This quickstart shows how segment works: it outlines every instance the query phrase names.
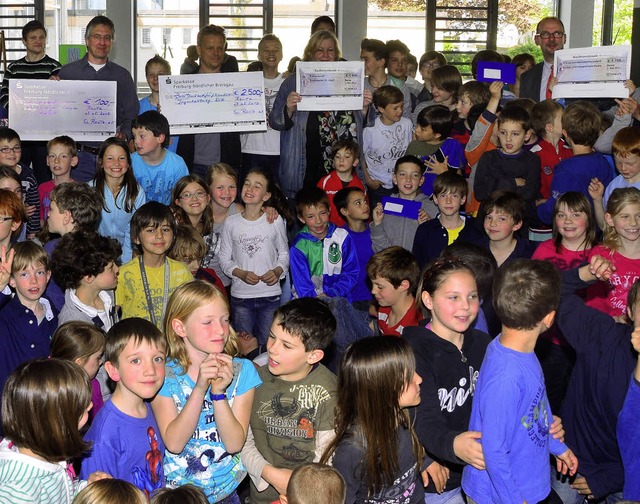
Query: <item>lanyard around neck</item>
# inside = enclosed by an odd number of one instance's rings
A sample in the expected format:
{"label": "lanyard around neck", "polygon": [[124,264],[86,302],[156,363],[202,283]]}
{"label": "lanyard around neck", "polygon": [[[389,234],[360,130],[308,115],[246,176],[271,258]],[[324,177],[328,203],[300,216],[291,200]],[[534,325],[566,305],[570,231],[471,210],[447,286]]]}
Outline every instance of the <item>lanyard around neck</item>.
{"label": "lanyard around neck", "polygon": [[[149,285],[142,256],[139,256],[139,266],[144,290],[151,321],[153,324],[157,326],[157,321],[151,297]],[[164,268],[164,273],[163,296],[161,315],[161,320],[164,318],[164,314],[168,299],[168,295],[170,276],[170,270],[168,261],[165,257]]]}

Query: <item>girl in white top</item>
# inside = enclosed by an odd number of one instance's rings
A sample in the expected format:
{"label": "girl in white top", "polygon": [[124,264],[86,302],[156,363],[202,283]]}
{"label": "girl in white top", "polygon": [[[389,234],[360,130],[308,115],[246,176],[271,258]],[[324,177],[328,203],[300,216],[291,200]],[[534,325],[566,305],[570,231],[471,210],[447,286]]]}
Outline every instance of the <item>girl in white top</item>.
{"label": "girl in white top", "polygon": [[270,223],[262,209],[265,204],[275,208],[281,216],[288,216],[289,211],[284,197],[268,172],[254,168],[247,175],[242,190],[242,198],[245,208],[242,212],[227,218],[221,234],[220,262],[224,273],[232,278],[231,293],[232,323],[237,332],[247,332],[257,337],[260,344],[266,344],[274,310],[280,305],[280,295],[282,291],[280,281],[288,270],[289,256],[285,221],[280,217]]}
{"label": "girl in white top", "polygon": [[[41,359],[27,362],[16,369],[7,380],[2,397],[2,426],[5,437],[0,444],[0,502],[58,504],[71,504],[73,497],[89,482],[76,480],[72,467],[66,460],[78,457],[90,448],[90,444],[84,442],[79,431],[86,423],[91,406],[91,387],[88,375],[77,363],[55,359]],[[104,473],[96,472],[90,476],[89,483],[109,476]]]}

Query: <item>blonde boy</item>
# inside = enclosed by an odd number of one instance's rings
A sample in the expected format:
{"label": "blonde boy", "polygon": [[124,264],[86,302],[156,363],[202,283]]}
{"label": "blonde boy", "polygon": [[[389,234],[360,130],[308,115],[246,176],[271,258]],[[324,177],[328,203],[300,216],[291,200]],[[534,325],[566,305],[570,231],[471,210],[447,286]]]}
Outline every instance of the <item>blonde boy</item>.
{"label": "blonde boy", "polygon": [[3,264],[11,271],[9,284],[16,294],[8,301],[4,290],[3,303],[0,313],[0,385],[1,391],[7,378],[19,365],[31,359],[46,358],[49,354],[50,339],[58,325],[57,311],[43,296],[50,277],[49,260],[47,253],[41,246],[31,241],[27,241],[14,244],[11,254]]}
{"label": "blonde boy", "polygon": [[401,336],[405,327],[414,326],[422,319],[422,315],[415,304],[415,296],[419,280],[420,271],[416,260],[410,252],[400,246],[393,246],[375,254],[367,265],[367,272],[372,284],[372,293],[379,306],[377,318],[379,332],[384,335]]}
{"label": "blonde boy", "polygon": [[620,174],[611,181],[606,187],[599,181],[595,179],[590,183],[589,192],[593,199],[596,218],[599,227],[604,230],[604,210],[613,190],[620,188],[633,187],[640,189],[640,130],[635,127],[627,127],[622,129],[615,135],[612,145],[612,152],[617,169]]}
{"label": "blonde boy", "polygon": [[53,179],[39,185],[38,191],[40,206],[40,217],[41,227],[46,222],[51,203],[50,194],[54,187],[65,182],[73,182],[71,175],[71,171],[78,163],[77,149],[75,141],[70,137],[63,135],[54,138],[47,143],[47,156],[46,161],[52,175]]}
{"label": "blonde boy", "polygon": [[111,379],[116,385],[114,393],[97,415],[84,439],[92,443],[92,449],[82,461],[81,476],[88,475],[97,470],[106,472],[114,477],[135,484],[148,495],[154,490],[164,487],[165,481],[162,460],[165,448],[155,418],[147,401],[155,396],[164,382],[166,349],[165,339],[160,330],[148,321],[138,318],[132,318],[118,322],[106,334],[105,368]]}

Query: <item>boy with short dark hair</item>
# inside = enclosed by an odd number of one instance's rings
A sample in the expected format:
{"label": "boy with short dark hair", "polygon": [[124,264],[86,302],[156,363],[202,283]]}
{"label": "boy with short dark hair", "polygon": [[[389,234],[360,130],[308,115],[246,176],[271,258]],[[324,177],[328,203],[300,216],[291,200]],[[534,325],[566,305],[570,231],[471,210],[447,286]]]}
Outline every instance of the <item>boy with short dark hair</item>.
{"label": "boy with short dark hair", "polygon": [[456,108],[458,119],[453,128],[451,136],[460,142],[465,147],[469,140],[473,130],[472,124],[469,120],[471,110],[474,106],[484,108],[490,100],[491,96],[488,83],[482,82],[475,80],[471,80],[462,84],[458,91],[458,100]]}
{"label": "boy with short dark hair", "polygon": [[81,477],[85,477],[95,471],[103,471],[118,479],[122,479],[136,485],[149,497],[152,491],[164,487],[165,481],[162,460],[165,448],[156,420],[147,401],[155,396],[163,384],[165,375],[166,341],[161,331],[148,321],[136,317],[118,322],[106,334],[105,368],[111,379],[116,384],[113,394],[94,419],[84,439],[92,443],[92,448],[81,461]]}
{"label": "boy with short dark hair", "polygon": [[0,394],[7,378],[19,365],[31,359],[46,358],[49,354],[50,339],[58,325],[57,310],[44,296],[46,287],[50,277],[49,258],[45,250],[33,241],[15,243],[7,258],[6,267],[10,269],[9,285],[16,293],[0,309],[0,390]]}
{"label": "boy with short dark hair", "polygon": [[603,154],[595,152],[593,148],[600,134],[602,120],[600,112],[593,104],[585,101],[577,101],[567,106],[564,110],[562,117],[562,130],[564,138],[572,150],[573,156],[558,163],[555,169],[551,186],[549,198],[537,205],[537,213],[541,221],[547,225],[551,225],[553,209],[558,198],[568,191],[576,191],[583,194],[593,201],[588,189],[591,181],[596,177],[605,187],[613,180],[611,166]]}
{"label": "boy with short dark hair", "polygon": [[346,222],[344,227],[352,238],[355,248],[360,270],[357,283],[353,290],[352,303],[357,310],[368,311],[372,297],[367,282],[366,266],[373,254],[373,248],[370,229],[368,224],[370,213],[369,205],[365,193],[357,187],[347,187],[338,191],[335,196],[334,202],[338,212],[342,215]]}
{"label": "boy with short dark hair", "polygon": [[[165,59],[157,54],[146,62],[145,67],[145,77],[151,91],[150,95],[139,100],[139,115],[149,110],[158,110],[159,100],[159,77],[172,75],[171,64]],[[167,149],[176,153],[179,140],[179,136],[174,136],[169,138]]]}
{"label": "boy with short dark hair", "polygon": [[290,250],[290,269],[293,289],[295,297],[315,297],[319,296],[336,297],[344,297],[351,301],[352,291],[358,280],[359,270],[355,247],[352,239],[345,229],[337,227],[329,221],[329,204],[327,195],[318,186],[299,190],[296,196],[296,206],[298,219],[304,226],[298,233]]}
{"label": "boy with short dark hair", "polygon": [[[403,101],[406,105],[402,112],[403,117],[411,119],[411,94],[409,88],[406,84],[395,81],[388,75],[386,70],[389,62],[389,52],[386,45],[383,41],[376,39],[364,38],[361,42],[360,58],[364,64],[365,79],[364,84],[364,89],[373,93],[381,87],[388,86],[394,86],[399,88],[403,95]],[[376,104],[372,102],[370,105],[365,117],[365,126],[372,126],[376,118],[378,118],[380,113]]]}
{"label": "boy with short dark hair", "polygon": [[337,192],[342,189],[348,187],[354,187],[366,192],[365,187],[355,171],[359,163],[360,151],[358,143],[350,139],[336,141],[332,146],[332,153],[334,170],[324,177],[318,182],[317,186],[326,192],[330,206],[330,221],[338,226],[344,226],[345,220],[336,207],[334,203],[334,198]]}
{"label": "boy with short dark hair", "polygon": [[379,305],[377,318],[379,330],[382,335],[401,336],[405,327],[416,326],[423,317],[415,303],[415,295],[417,290],[420,274],[420,270],[416,260],[410,252],[401,247],[394,246],[377,253],[373,256],[367,265],[367,272],[372,284],[372,293]]}
{"label": "boy with short dark hair", "polygon": [[445,248],[455,242],[481,243],[482,237],[470,217],[464,216],[462,210],[465,203],[468,189],[467,183],[462,176],[452,172],[445,172],[437,176],[433,184],[433,200],[438,209],[437,216],[419,225],[416,231],[412,247],[413,253],[416,258],[421,269],[425,267],[427,263],[438,257]]}
{"label": "boy with short dark hair", "polygon": [[140,255],[124,265],[119,269],[122,280],[118,284],[116,291],[116,303],[122,307],[122,318],[139,317],[149,320],[158,327],[162,327],[164,311],[170,295],[178,286],[193,279],[192,275],[185,265],[167,257],[167,253],[173,244],[176,227],[175,219],[168,206],[151,200],[135,212],[131,221],[131,235]]}
{"label": "boy with short dark hair", "polygon": [[437,174],[450,170],[455,171],[464,168],[466,162],[464,156],[464,148],[461,143],[450,137],[454,122],[453,116],[450,110],[444,105],[433,105],[422,110],[418,115],[415,130],[415,138],[408,147],[404,155],[415,155],[430,168],[431,173],[425,174],[422,186],[422,192],[430,198],[433,194],[433,184]]}
{"label": "boy with short dark hair", "polygon": [[530,121],[529,115],[525,109],[513,106],[505,108],[497,119],[498,137],[500,144],[500,149],[487,152],[479,159],[474,184],[474,193],[477,200],[481,202],[488,198],[490,194],[497,190],[507,190],[515,192],[524,200],[530,209],[530,214],[535,214],[535,201],[538,196],[540,187],[540,161],[538,157],[523,148],[524,144],[529,139]]}
{"label": "boy with short dark hair", "polygon": [[531,115],[531,125],[538,138],[538,142],[531,148],[531,152],[540,157],[541,172],[540,196],[544,201],[551,196],[551,184],[556,166],[560,162],[573,156],[573,152],[563,139],[562,120],[564,108],[554,100],[548,99],[534,105]]}
{"label": "boy with short dark hair", "polygon": [[132,124],[132,132],[136,152],[131,155],[132,165],[135,177],[147,196],[147,200],[160,202],[168,206],[171,202],[171,193],[175,184],[180,178],[189,174],[187,167],[184,161],[179,155],[166,149],[170,140],[170,129],[168,121],[159,111],[150,110],[135,118]]}
{"label": "boy with short dark hair", "polygon": [[[398,159],[395,164],[392,177],[392,181],[399,191],[391,196],[397,198],[402,202],[391,202],[384,205],[380,202],[374,207],[372,215],[373,219],[370,228],[374,251],[378,252],[390,246],[399,245],[408,250],[412,247],[416,231],[419,225],[428,220],[436,214],[436,208],[427,195],[423,194],[420,190],[424,180],[425,165],[414,155],[405,155]],[[385,212],[390,206],[393,211],[402,205],[400,213]],[[407,212],[412,206],[416,207],[411,214]]]}
{"label": "boy with short dark hair", "polygon": [[495,258],[498,266],[512,261],[519,258],[531,258],[536,246],[526,238],[520,238],[516,234],[523,226],[526,208],[524,201],[516,193],[501,190],[493,192],[483,203],[480,210],[480,216],[482,220],[486,237],[481,241],[482,246],[490,251]]}
{"label": "boy with short dark hair", "polygon": [[22,145],[20,137],[16,131],[7,127],[0,127],[0,165],[10,166],[20,177],[23,195],[23,199],[27,216],[26,226],[27,238],[32,239],[41,230],[40,221],[40,204],[38,196],[38,184],[32,169],[27,166],[20,163],[22,152]]}
{"label": "boy with short dark hair", "polygon": [[399,87],[406,86],[411,94],[411,103],[406,106],[411,105],[411,111],[414,109],[417,97],[423,88],[423,84],[417,81],[415,78],[408,75],[407,69],[410,53],[408,46],[399,40],[390,40],[385,43],[388,55],[387,70],[393,84]]}
{"label": "boy with short dark hair", "polygon": [[325,448],[334,436],[334,412],[337,389],[336,377],[320,363],[333,338],[336,328],[336,321],[326,303],[317,299],[303,298],[292,300],[275,311],[267,347],[269,362],[257,371],[264,384],[256,389],[247,440],[241,454],[242,460],[251,478],[251,502],[258,504],[267,504],[278,500],[279,495],[285,495],[292,471],[302,463],[319,460]]}
{"label": "boy with short dark hair", "polygon": [[572,451],[563,443],[549,436],[549,427],[552,422],[542,371],[534,350],[539,335],[551,327],[557,310],[560,296],[560,275],[552,264],[542,261],[518,260],[498,270],[493,289],[496,312],[503,324],[502,333],[489,344],[475,389],[469,430],[482,432],[482,445],[486,469],[481,471],[470,465],[464,467],[462,485],[471,503],[498,502],[542,502],[552,493],[549,474],[549,455],[554,454],[563,473],[573,474],[577,471],[578,462]]}
{"label": "boy with short dark hair", "polygon": [[71,175],[71,170],[77,165],[78,161],[76,142],[68,136],[64,135],[53,138],[47,144],[47,149],[46,162],[52,175],[53,179],[39,185],[38,191],[40,206],[40,213],[41,227],[43,227],[47,219],[51,201],[50,194],[54,187],[65,182],[73,182]]}
{"label": "boy with short dark hair", "polygon": [[[50,194],[50,209],[47,218],[47,231],[51,234],[64,235],[72,231],[97,232],[102,207],[95,189],[83,183],[65,182],[53,188]],[[61,310],[65,302],[64,292],[53,279],[47,287],[46,296],[57,309]],[[45,243],[44,248],[50,257],[59,241],[59,237]]]}
{"label": "boy with short dark hair", "polygon": [[373,102],[380,115],[375,120],[373,125],[364,129],[363,134],[363,153],[365,181],[368,187],[372,189],[372,197],[379,201],[382,196],[390,195],[393,187],[392,175],[395,162],[404,154],[412,139],[413,126],[411,120],[403,116],[403,108],[410,105],[404,102],[404,97],[401,90],[394,86],[386,85],[377,89],[373,94]]}
{"label": "boy with short dark hair", "polygon": [[117,285],[119,267],[117,262],[121,254],[121,246],[117,240],[102,236],[97,233],[77,231],[68,233],[61,238],[52,254],[51,261],[52,274],[56,282],[65,292],[65,302],[58,318],[60,324],[70,321],[84,321],[95,325],[107,332],[117,320],[114,299],[114,291]]}

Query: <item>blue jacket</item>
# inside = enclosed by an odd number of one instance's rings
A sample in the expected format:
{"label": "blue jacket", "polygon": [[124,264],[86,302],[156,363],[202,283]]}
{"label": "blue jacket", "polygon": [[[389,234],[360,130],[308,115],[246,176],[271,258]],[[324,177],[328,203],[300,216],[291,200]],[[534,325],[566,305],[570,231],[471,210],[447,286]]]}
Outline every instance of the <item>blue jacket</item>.
{"label": "blue jacket", "polygon": [[319,240],[309,233],[308,227],[304,226],[297,235],[293,245],[290,250],[290,270],[294,289],[296,297],[316,297],[322,293],[330,297],[344,297],[351,302],[353,291],[357,285],[360,269],[353,240],[345,229],[336,227],[333,223],[329,223],[327,234],[323,240]]}
{"label": "blue jacket", "polygon": [[632,326],[615,322],[611,316],[585,305],[575,293],[588,285],[579,279],[576,268],[563,273],[562,297],[557,314],[558,326],[567,341],[576,350],[576,360],[560,415],[566,432],[566,442],[573,450],[579,461],[579,471],[585,478],[596,500],[623,490],[623,467],[616,437],[618,419],[627,391],[630,377],[637,361],[637,355],[630,343]]}
{"label": "blue jacket", "polygon": [[[412,251],[418,262],[421,269],[432,260],[437,258],[448,245],[448,233],[445,227],[441,224],[440,219],[437,217],[423,223],[418,226],[415,234]],[[473,218],[461,216],[465,220],[465,224],[458,236],[455,242],[463,242],[481,245],[484,234],[477,228]]]}
{"label": "blue jacket", "polygon": [[602,153],[593,152],[589,154],[577,155],[562,161],[556,166],[551,185],[551,194],[547,201],[537,207],[538,216],[543,223],[550,225],[552,220],[552,213],[557,199],[565,193],[571,191],[576,191],[586,195],[593,207],[592,199],[588,193],[588,187],[591,179],[595,177],[599,179],[605,187],[612,181],[612,173],[611,166]]}
{"label": "blue jacket", "polygon": [[[281,131],[280,138],[280,161],[279,174],[281,187],[285,195],[290,198],[295,196],[296,192],[302,188],[306,171],[306,154],[308,111],[296,110],[291,118],[287,115],[286,108],[287,96],[296,89],[296,77],[295,73],[286,78],[279,90],[269,117],[269,124],[275,130]],[[354,114],[356,121],[358,144],[362,146],[363,117],[361,110],[356,110]],[[357,168],[357,175],[364,181],[361,161]]]}

